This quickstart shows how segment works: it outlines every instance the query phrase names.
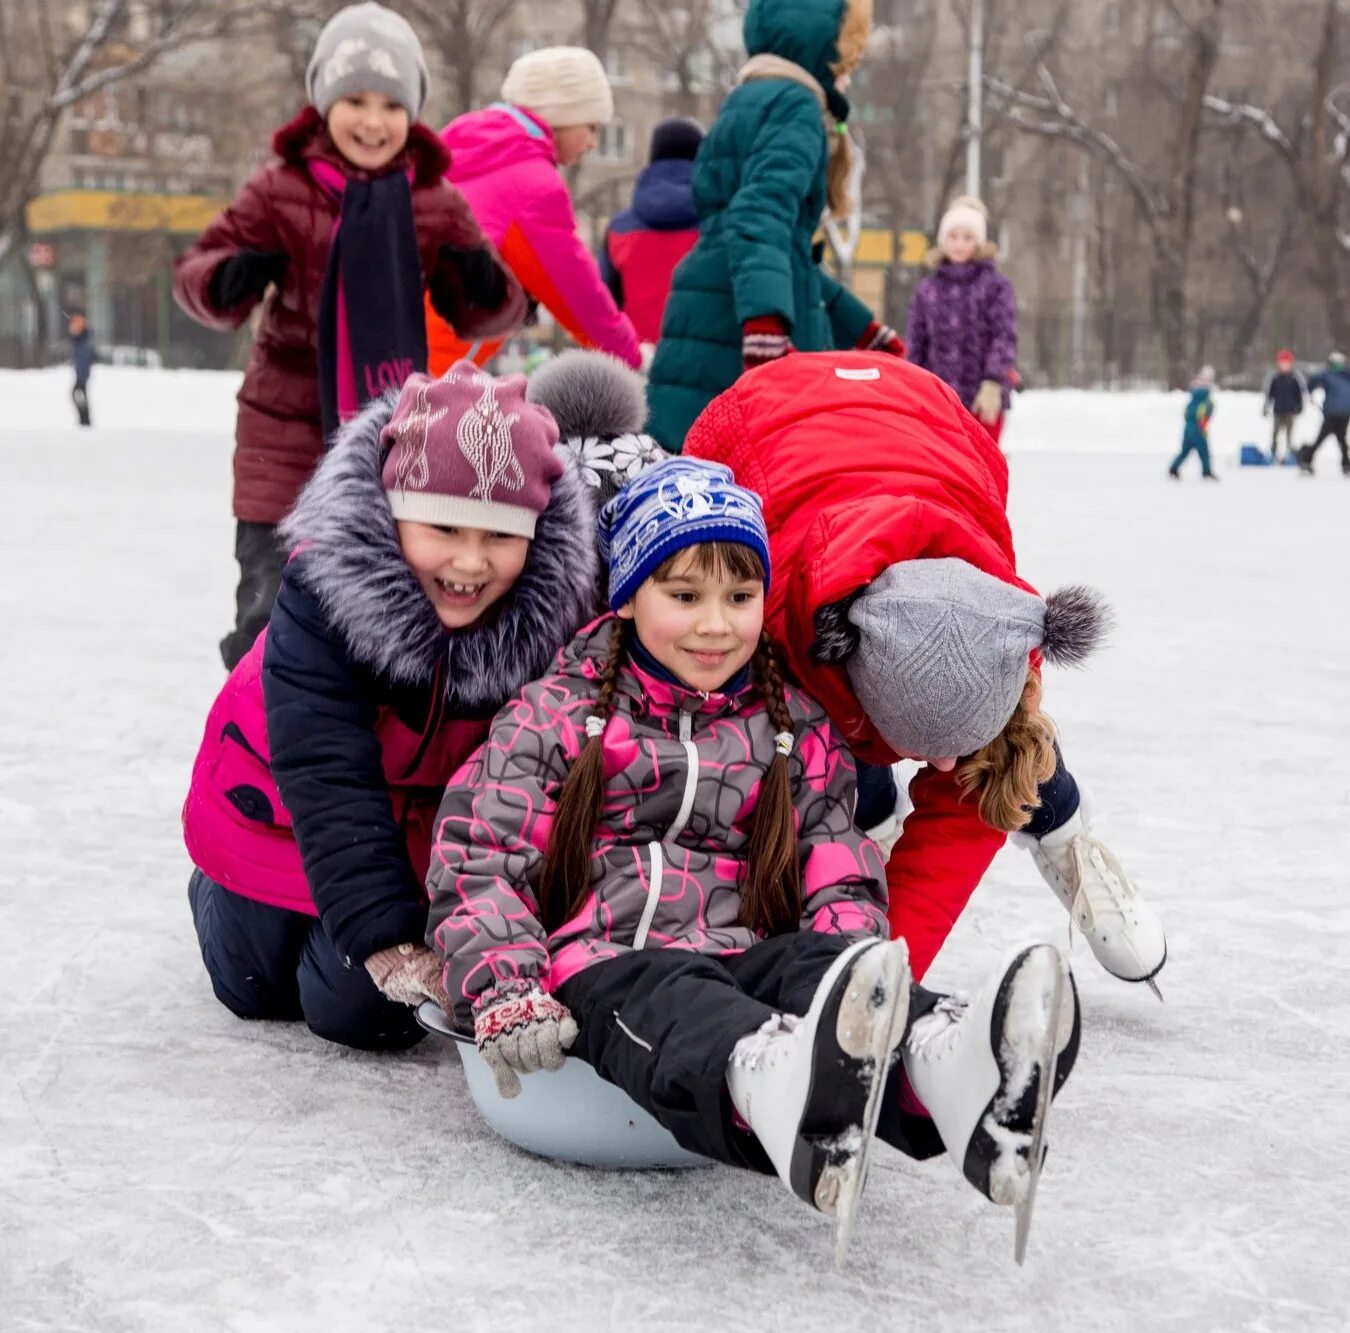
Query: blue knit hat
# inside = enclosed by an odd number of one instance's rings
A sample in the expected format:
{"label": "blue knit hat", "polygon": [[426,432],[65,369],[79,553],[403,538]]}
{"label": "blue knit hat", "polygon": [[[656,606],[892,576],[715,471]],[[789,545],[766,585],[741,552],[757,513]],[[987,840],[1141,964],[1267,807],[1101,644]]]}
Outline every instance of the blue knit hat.
{"label": "blue knit hat", "polygon": [[677,456],[642,472],[605,505],[599,516],[600,553],[609,563],[609,605],[613,611],[623,606],[662,563],[681,550],[708,542],[723,541],[744,545],[756,552],[764,566],[766,590],[770,565],[767,530],[759,496],[735,483],[730,469],[723,465]]}

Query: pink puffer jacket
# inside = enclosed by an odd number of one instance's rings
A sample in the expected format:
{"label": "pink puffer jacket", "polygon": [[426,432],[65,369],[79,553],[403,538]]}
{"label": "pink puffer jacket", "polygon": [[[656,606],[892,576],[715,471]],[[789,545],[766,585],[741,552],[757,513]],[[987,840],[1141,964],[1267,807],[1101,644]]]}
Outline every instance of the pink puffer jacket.
{"label": "pink puffer jacket", "polygon": [[[745,950],[758,936],[737,920],[759,785],[775,752],[774,727],[753,685],[734,695],[696,693],[656,679],[631,664],[622,671],[604,741],[608,791],[593,845],[592,895],[581,911],[549,938],[539,922],[535,892],[560,788],[586,740],[585,729],[615,621],[607,616],[585,628],[561,655],[555,673],[526,687],[494,719],[488,741],[451,781],[439,811],[428,882],[431,904],[428,939],[447,958],[446,985],[461,1021],[469,1022],[474,999],[500,981],[529,976],[552,990],[590,964],[639,948],[681,948],[715,955]],[[884,866],[877,846],[854,830],[855,770],[851,756],[816,703],[790,686],[785,695],[797,737],[790,760],[803,877],[804,929],[887,936]]]}

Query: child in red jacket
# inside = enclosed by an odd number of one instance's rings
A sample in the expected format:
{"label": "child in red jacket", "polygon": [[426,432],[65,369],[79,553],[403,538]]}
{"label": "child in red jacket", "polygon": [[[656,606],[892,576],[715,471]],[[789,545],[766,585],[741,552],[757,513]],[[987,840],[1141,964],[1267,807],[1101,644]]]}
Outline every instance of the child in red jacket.
{"label": "child in red jacket", "polygon": [[239,397],[234,466],[236,553],[240,569],[235,628],[220,643],[225,666],[232,669],[266,623],[280,580],[283,558],[274,533],[323,453],[326,436],[367,402],[427,365],[423,291],[460,329],[487,334],[508,331],[525,318],[525,296],[486,240],[461,195],[444,180],[447,156],[437,136],[415,120],[427,97],[428,75],[418,38],[403,18],[372,2],[342,9],[321,32],[306,76],[310,103],[273,137],[277,160],[261,168],[176,265],[174,295],[187,314],[212,328],[237,329],[263,301],[261,319]]}

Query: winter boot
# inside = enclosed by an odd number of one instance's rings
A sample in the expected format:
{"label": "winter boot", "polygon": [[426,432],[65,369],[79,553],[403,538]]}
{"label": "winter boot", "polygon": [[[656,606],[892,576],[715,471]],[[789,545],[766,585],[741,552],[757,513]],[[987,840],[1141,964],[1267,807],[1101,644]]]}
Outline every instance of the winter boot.
{"label": "winter boot", "polygon": [[1017,840],[1027,845],[1041,875],[1070,912],[1071,918],[1086,937],[1097,960],[1109,973],[1125,981],[1145,982],[1162,998],[1153,979],[1167,961],[1166,937],[1159,916],[1138,893],[1114,855],[1094,836],[1081,808],[1062,826],[1039,839],[1017,835]]}
{"label": "winter boot", "polygon": [[910,1087],[927,1109],[950,1156],[973,1186],[995,1203],[1018,1209],[1018,1263],[1022,1258],[1035,1188],[1044,1154],[1044,1130],[1052,1097],[1058,1093],[1076,1060],[1080,1032],[1076,991],[1066,958],[1055,946],[1039,943],[1012,951],[974,1002],[946,996],[932,1012],[915,1020],[903,1046],[903,1065]]}
{"label": "winter boot", "polygon": [[733,1104],[761,1144],[783,1182],[804,1201],[839,1221],[839,1257],[847,1246],[854,1211],[865,1181],[867,1162],[891,1057],[903,1038],[908,1015],[910,980],[907,948],[902,940],[886,943],[867,938],[841,953],[820,981],[806,1016],[778,1015],[736,1044],[725,1075]]}

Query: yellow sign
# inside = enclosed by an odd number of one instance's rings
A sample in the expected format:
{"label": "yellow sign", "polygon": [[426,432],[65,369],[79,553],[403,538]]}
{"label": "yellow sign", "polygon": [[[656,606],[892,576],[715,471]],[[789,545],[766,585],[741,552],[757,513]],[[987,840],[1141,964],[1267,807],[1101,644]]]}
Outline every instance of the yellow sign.
{"label": "yellow sign", "polygon": [[78,230],[197,234],[228,204],[227,200],[198,195],[139,194],[94,190],[67,190],[41,195],[28,204],[26,217],[29,234],[39,235]]}

